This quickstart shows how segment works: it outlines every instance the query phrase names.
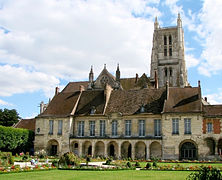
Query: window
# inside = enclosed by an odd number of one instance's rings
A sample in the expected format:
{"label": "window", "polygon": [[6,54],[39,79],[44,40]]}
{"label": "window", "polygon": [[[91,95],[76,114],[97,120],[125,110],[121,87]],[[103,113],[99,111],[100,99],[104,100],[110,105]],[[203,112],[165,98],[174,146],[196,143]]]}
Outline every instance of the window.
{"label": "window", "polygon": [[89,121],[90,132],[90,136],[95,136],[95,121]]}
{"label": "window", "polygon": [[112,123],[112,136],[117,136],[117,120],[113,120]]}
{"label": "window", "polygon": [[172,56],[172,47],[170,47],[169,50],[169,56]]}
{"label": "window", "polygon": [[139,120],[139,136],[145,136],[145,120]]}
{"label": "window", "polygon": [[172,36],[170,34],[169,39],[169,45],[172,45]]}
{"label": "window", "polygon": [[60,120],[58,122],[58,135],[62,135],[63,122],[64,121]]}
{"label": "window", "polygon": [[172,76],[172,68],[170,68],[170,76]]}
{"label": "window", "polygon": [[167,68],[165,68],[164,72],[165,70],[165,75],[167,78]]}
{"label": "window", "polygon": [[165,46],[164,51],[164,56],[167,56],[167,48]]}
{"label": "window", "polygon": [[54,120],[49,120],[49,134],[52,135],[53,133],[53,128]]}
{"label": "window", "polygon": [[184,133],[187,134],[191,134],[191,119],[189,118],[185,118],[184,121]]}
{"label": "window", "polygon": [[79,121],[78,124],[78,136],[84,136],[84,121]]}
{"label": "window", "polygon": [[164,45],[167,45],[167,38],[168,37],[164,36]]}
{"label": "window", "polygon": [[172,134],[179,134],[179,119],[177,118],[173,118],[172,121]]}
{"label": "window", "polygon": [[212,133],[213,131],[213,125],[210,121],[210,123],[207,123],[207,131],[208,133]]}
{"label": "window", "polygon": [[161,136],[161,120],[159,119],[155,119],[154,122],[154,135],[157,136]]}
{"label": "window", "polygon": [[131,136],[131,120],[125,120],[125,136]]}
{"label": "window", "polygon": [[100,136],[105,136],[105,120],[100,120]]}

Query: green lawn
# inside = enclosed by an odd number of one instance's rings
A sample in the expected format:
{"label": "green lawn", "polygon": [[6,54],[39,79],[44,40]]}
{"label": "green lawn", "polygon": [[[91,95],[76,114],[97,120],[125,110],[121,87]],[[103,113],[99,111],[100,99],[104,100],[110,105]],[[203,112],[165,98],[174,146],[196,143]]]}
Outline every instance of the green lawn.
{"label": "green lawn", "polygon": [[62,180],[116,180],[136,180],[134,179],[143,180],[151,179],[154,180],[168,180],[172,179],[179,180],[183,180],[192,172],[182,171],[145,171],[128,170],[116,171],[86,171],[64,170],[52,170],[50,171],[26,172],[21,173],[1,174],[0,175],[0,179],[3,180],[17,180],[21,179],[24,180],[28,179],[35,180],[45,180],[45,179],[49,180],[53,180],[57,179]]}

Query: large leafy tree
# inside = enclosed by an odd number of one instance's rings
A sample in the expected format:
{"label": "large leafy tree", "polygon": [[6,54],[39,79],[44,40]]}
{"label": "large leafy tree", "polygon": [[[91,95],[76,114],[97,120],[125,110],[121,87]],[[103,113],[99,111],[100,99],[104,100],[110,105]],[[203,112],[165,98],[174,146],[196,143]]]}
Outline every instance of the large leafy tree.
{"label": "large leafy tree", "polygon": [[20,118],[19,115],[15,109],[10,110],[5,108],[4,110],[0,109],[0,125],[5,126],[11,126],[19,121]]}

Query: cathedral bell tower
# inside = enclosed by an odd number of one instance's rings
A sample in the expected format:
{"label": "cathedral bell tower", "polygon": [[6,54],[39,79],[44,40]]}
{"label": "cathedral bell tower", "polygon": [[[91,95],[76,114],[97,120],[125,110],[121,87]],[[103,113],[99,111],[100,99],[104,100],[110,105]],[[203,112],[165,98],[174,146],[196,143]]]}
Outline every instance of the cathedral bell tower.
{"label": "cathedral bell tower", "polygon": [[184,87],[188,85],[187,78],[187,72],[185,63],[184,52],[184,34],[182,26],[182,21],[179,13],[178,15],[177,22],[177,26],[170,27],[166,27],[160,28],[157,18],[155,18],[154,27],[153,40],[153,44],[151,57],[150,80],[153,84],[158,80],[158,86],[161,87],[165,86],[167,81],[169,82],[169,86],[174,87]]}

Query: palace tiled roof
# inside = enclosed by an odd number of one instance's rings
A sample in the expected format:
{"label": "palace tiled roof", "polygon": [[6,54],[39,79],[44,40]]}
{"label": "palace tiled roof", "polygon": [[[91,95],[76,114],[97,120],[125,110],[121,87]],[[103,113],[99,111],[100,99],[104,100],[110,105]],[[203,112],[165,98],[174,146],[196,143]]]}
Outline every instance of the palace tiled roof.
{"label": "palace tiled roof", "polygon": [[77,82],[69,82],[66,87],[61,91],[64,93],[68,93],[72,92],[79,91],[79,87],[82,86],[86,89],[87,89],[88,85],[88,81],[81,81]]}
{"label": "palace tiled roof", "polygon": [[35,131],[35,120],[36,122],[35,118],[31,118],[33,119],[22,119],[13,127],[18,128],[28,129],[32,131]]}
{"label": "palace tiled roof", "polygon": [[222,116],[222,105],[205,105],[207,106],[203,106],[204,114],[204,116],[209,117],[209,116],[212,117]]}
{"label": "palace tiled roof", "polygon": [[169,90],[168,98],[166,101],[164,109],[164,112],[170,112],[177,113],[175,112],[182,113],[201,112],[202,110],[202,104],[201,99],[200,88],[199,87],[195,87],[191,88],[192,87],[180,88],[175,88],[170,87]]}

